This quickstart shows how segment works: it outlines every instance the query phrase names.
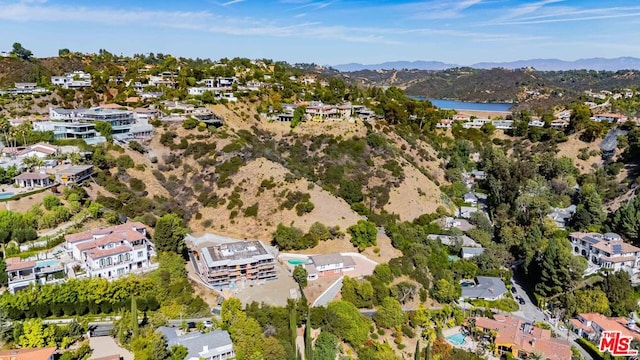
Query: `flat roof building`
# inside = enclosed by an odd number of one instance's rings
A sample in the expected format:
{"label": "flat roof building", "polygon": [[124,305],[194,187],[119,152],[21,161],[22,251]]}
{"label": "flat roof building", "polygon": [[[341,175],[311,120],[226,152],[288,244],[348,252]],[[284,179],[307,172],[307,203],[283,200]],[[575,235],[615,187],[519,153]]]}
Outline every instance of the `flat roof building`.
{"label": "flat roof building", "polygon": [[277,272],[275,266],[275,258],[260,241],[234,241],[203,248],[196,253],[200,260],[199,262],[200,272],[204,279],[212,286],[217,287],[233,286],[236,282],[243,281],[260,281],[277,279]]}

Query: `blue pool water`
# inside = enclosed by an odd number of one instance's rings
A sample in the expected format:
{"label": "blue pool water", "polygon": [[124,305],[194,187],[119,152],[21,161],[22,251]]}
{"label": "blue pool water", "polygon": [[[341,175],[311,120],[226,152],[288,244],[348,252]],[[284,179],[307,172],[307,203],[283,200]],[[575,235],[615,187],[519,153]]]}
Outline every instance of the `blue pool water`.
{"label": "blue pool water", "polygon": [[288,263],[292,265],[302,265],[307,263],[308,261],[309,260],[295,259],[291,259],[287,261],[289,262]]}
{"label": "blue pool water", "polygon": [[459,333],[446,337],[446,340],[455,345],[459,345],[457,346],[464,345],[466,336],[461,333]]}
{"label": "blue pool water", "polygon": [[41,268],[48,267],[57,265],[61,262],[58,260],[53,259],[51,260],[38,261],[35,266]]}
{"label": "blue pool water", "polygon": [[7,199],[13,197],[14,193],[10,192],[0,192],[0,199]]}
{"label": "blue pool water", "polygon": [[460,101],[441,99],[435,99],[415,96],[417,97],[411,97],[418,100],[428,100],[434,105],[439,108],[444,109],[467,110],[485,111],[502,112],[508,112],[510,108],[515,104],[511,103],[484,103],[472,102]]}
{"label": "blue pool water", "polygon": [[460,258],[458,256],[454,255],[448,255],[448,259],[449,261],[454,262],[460,260]]}

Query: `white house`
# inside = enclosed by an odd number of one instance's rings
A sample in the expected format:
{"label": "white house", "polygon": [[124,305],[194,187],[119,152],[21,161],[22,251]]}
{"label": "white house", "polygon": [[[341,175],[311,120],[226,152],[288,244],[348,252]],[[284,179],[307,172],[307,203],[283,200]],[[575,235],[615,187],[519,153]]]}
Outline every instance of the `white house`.
{"label": "white house", "polygon": [[356,264],[352,257],[339,254],[326,254],[320,255],[310,256],[311,262],[305,265],[308,275],[308,280],[315,280],[321,277],[343,274],[343,272],[347,272],[355,269]]}
{"label": "white house", "polygon": [[606,234],[574,232],[569,235],[572,246],[573,253],[585,257],[588,261],[590,265],[614,271],[625,271],[632,277],[640,272],[640,248],[627,243],[624,243],[619,235],[614,233],[604,233]]}
{"label": "white house", "polygon": [[75,72],[68,73],[63,76],[52,76],[51,79],[52,84],[60,86],[66,89],[80,88],[83,87],[89,87],[92,85],[91,74],[86,73],[82,71],[73,71]]}
{"label": "white house", "polygon": [[89,277],[101,277],[109,279],[114,279],[131,272],[136,269],[147,268],[151,264],[150,260],[153,247],[150,241],[146,237],[146,229],[144,225],[138,222],[129,222],[124,224],[105,228],[101,228],[75,234],[70,234],[65,236],[67,250],[86,272]]}
{"label": "white house", "polygon": [[189,333],[178,336],[175,328],[160,326],[157,331],[164,335],[168,347],[179,345],[184,346],[187,350],[187,354],[184,360],[228,360],[235,359],[235,353],[232,341],[228,332],[223,330],[217,330],[206,333],[197,332]]}

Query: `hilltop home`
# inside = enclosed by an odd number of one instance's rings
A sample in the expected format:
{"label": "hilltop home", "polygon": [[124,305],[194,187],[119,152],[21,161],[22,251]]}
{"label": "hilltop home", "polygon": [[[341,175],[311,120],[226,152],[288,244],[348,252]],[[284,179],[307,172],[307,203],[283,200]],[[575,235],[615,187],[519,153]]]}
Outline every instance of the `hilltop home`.
{"label": "hilltop home", "polygon": [[528,358],[531,354],[539,353],[549,360],[566,360],[572,357],[571,345],[568,341],[552,337],[551,331],[533,326],[534,325],[510,316],[494,315],[494,319],[490,319],[485,317],[478,317],[472,318],[468,326],[472,326],[481,331],[488,337],[491,332],[495,332],[495,338],[494,342],[495,346],[494,355],[498,357],[504,354],[509,354],[517,358],[522,359]]}
{"label": "hilltop home", "polygon": [[355,269],[356,264],[352,257],[339,254],[326,254],[320,255],[310,256],[310,263],[306,264],[305,267],[308,273],[308,280],[316,280],[320,277],[339,275]]}
{"label": "hilltop home", "polygon": [[606,122],[615,123],[623,123],[627,121],[627,117],[623,115],[619,114],[611,113],[602,113],[604,114],[600,114],[594,115],[593,120],[599,122],[608,121]]}
{"label": "hilltop home", "polygon": [[56,181],[62,185],[75,184],[79,183],[93,175],[94,171],[92,165],[77,165],[75,166],[70,166],[56,173],[55,176]]}
{"label": "hilltop home", "polygon": [[609,269],[613,271],[625,271],[629,274],[630,278],[640,273],[640,248],[627,243],[624,243],[619,235],[614,233],[604,233],[606,234],[574,232],[569,235],[572,246],[573,254],[585,257],[590,265],[598,267],[602,269]]}
{"label": "hilltop home", "polygon": [[175,345],[180,345],[185,347],[188,352],[184,360],[228,360],[235,359],[235,354],[232,341],[228,332],[223,330],[217,330],[206,333],[197,332],[184,334],[178,337],[175,328],[162,326],[157,329],[166,339],[169,348]]}
{"label": "hilltop home", "polygon": [[68,73],[63,76],[51,76],[51,83],[62,87],[66,89],[72,89],[92,86],[91,75],[82,71],[73,71],[75,72]]}
{"label": "hilltop home", "polygon": [[66,274],[66,269],[60,261],[56,259],[40,260],[22,260],[19,256],[5,259],[6,265],[6,270],[8,277],[8,289],[12,294],[33,284],[39,284],[54,283],[64,281]]}
{"label": "hilltop home", "polygon": [[94,145],[106,142],[106,138],[100,135],[95,129],[95,125],[91,123],[70,122],[54,121],[44,121],[42,122],[34,122],[33,125],[34,131],[52,131],[55,139],[82,139],[89,145]]}
{"label": "hilltop home", "polygon": [[195,251],[194,255],[199,259],[198,263],[199,272],[205,281],[215,287],[234,286],[237,282],[244,281],[263,281],[277,279],[277,273],[274,254],[273,256],[260,241],[234,241],[203,248],[199,251]]}
{"label": "hilltop home", "polygon": [[145,226],[138,222],[129,222],[124,224],[105,228],[101,228],[75,234],[70,234],[65,236],[67,251],[72,257],[86,272],[89,277],[100,277],[110,279],[118,278],[135,270],[150,267],[153,244],[148,240]]}
{"label": "hilltop home", "polygon": [[621,332],[623,336],[628,336],[633,338],[637,341],[640,341],[640,331],[633,320],[620,317],[616,318],[608,317],[598,313],[581,313],[575,318],[570,319],[571,328],[578,336],[586,338],[594,343],[598,343],[604,331],[616,331]]}

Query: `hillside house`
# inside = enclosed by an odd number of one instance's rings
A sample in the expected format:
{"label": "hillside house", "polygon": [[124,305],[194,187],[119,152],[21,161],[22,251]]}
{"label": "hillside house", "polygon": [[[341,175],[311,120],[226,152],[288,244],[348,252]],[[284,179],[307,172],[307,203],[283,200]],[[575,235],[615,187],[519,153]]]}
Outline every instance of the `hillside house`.
{"label": "hillside house", "polygon": [[75,184],[79,183],[93,175],[94,170],[92,165],[77,165],[75,166],[70,166],[56,173],[55,176],[56,181],[62,185]]}
{"label": "hillside house", "polygon": [[640,341],[640,331],[633,320],[620,317],[607,317],[598,313],[579,313],[576,318],[570,319],[571,329],[576,335],[587,339],[595,343],[598,343],[604,331],[619,331],[623,336],[627,336],[631,337],[637,341]]}
{"label": "hillside house", "polygon": [[68,252],[77,263],[85,270],[88,277],[100,277],[110,279],[114,279],[136,270],[150,267],[151,263],[150,259],[153,251],[153,245],[147,238],[146,227],[138,222],[128,222],[123,224],[106,228],[100,228],[76,234],[65,235],[65,245]]}
{"label": "hillside house", "polygon": [[23,260],[18,257],[6,258],[6,272],[8,276],[8,289],[12,294],[33,284],[40,284],[55,283],[64,281],[66,274],[66,270],[63,264],[58,259],[36,260]]}
{"label": "hillside house", "polygon": [[493,331],[496,335],[493,341],[495,345],[494,356],[499,357],[505,354],[509,354],[519,359],[525,359],[532,354],[539,353],[549,360],[566,360],[571,358],[572,354],[571,347],[571,343],[565,340],[553,337],[551,331],[536,327],[532,324],[510,316],[494,315],[494,319],[483,317],[472,318],[472,322],[467,326],[473,326],[484,334],[488,338]]}
{"label": "hillside house", "polygon": [[564,229],[567,224],[573,215],[576,211],[576,205],[571,205],[565,208],[554,208],[552,212],[547,215],[547,217],[553,220],[560,229]]}
{"label": "hillside house", "polygon": [[189,333],[178,336],[175,328],[162,326],[157,329],[165,338],[167,342],[167,347],[171,347],[177,345],[184,346],[187,350],[187,354],[184,360],[228,360],[235,359],[235,354],[232,341],[228,332],[223,330],[215,330],[207,333],[197,332]]}
{"label": "hillside house", "polygon": [[276,279],[278,277],[274,255],[259,241],[231,241],[207,247],[194,251],[194,254],[197,259],[198,271],[201,276],[206,282],[215,287],[235,286],[236,283],[243,281],[252,281],[257,282]]}
{"label": "hillside house", "polygon": [[54,85],[60,86],[65,89],[73,89],[85,87],[91,87],[92,84],[91,75],[82,71],[75,71],[66,74],[62,76],[51,76],[51,83]]}
{"label": "hillside house", "polygon": [[46,187],[53,185],[53,181],[48,174],[31,172],[27,172],[19,175],[14,178],[15,185],[23,188]]}
{"label": "hillside house", "polygon": [[308,273],[308,280],[315,280],[321,277],[339,275],[343,274],[345,272],[351,271],[355,269],[356,264],[352,257],[339,254],[325,254],[321,255],[310,256],[310,263],[306,264],[305,267]]}
{"label": "hillside house", "polygon": [[477,276],[475,281],[461,281],[462,291],[461,300],[468,299],[479,299],[491,301],[502,299],[503,295],[507,293],[507,289],[503,281],[499,277]]}
{"label": "hillside house", "polygon": [[573,254],[585,257],[588,261],[589,265],[614,271],[626,271],[631,278],[640,273],[640,248],[624,242],[618,234],[612,233],[598,234],[600,233],[591,233],[573,232],[569,236],[572,246]]}

